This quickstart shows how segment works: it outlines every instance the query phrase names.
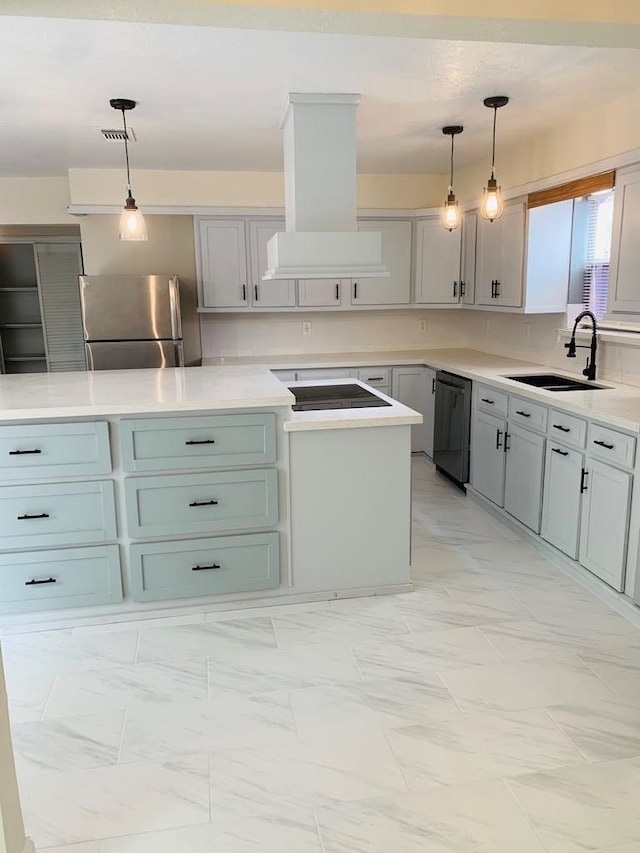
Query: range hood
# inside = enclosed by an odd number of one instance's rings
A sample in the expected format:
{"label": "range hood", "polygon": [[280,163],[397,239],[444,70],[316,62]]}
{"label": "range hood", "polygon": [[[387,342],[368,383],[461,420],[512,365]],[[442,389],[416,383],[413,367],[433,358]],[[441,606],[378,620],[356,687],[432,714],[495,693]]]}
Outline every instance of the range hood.
{"label": "range hood", "polygon": [[382,263],[382,232],[357,231],[356,142],[356,112],[361,97],[356,94],[312,94],[290,93],[283,120],[286,231],[276,233],[267,246],[268,269],[263,276],[263,280],[293,279],[380,278],[390,276]]}

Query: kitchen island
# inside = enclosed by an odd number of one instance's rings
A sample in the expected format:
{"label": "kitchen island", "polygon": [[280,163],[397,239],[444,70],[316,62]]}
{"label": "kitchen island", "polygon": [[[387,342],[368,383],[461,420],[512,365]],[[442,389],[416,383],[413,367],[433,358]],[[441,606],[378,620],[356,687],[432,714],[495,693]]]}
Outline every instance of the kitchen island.
{"label": "kitchen island", "polygon": [[384,407],[336,411],[296,412],[293,392],[266,368],[250,366],[64,373],[0,377],[0,611],[3,622],[34,621],[46,610],[60,620],[111,621],[194,608],[211,610],[409,589],[410,497],[410,429],[422,416],[388,398]]}

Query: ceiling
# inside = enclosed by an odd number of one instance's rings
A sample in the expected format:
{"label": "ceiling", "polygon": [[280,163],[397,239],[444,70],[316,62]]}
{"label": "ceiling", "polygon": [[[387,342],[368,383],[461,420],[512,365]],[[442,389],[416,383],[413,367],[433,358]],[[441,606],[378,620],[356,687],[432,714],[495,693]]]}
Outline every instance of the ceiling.
{"label": "ceiling", "polygon": [[121,117],[108,106],[110,97],[131,97],[140,103],[130,120],[139,141],[131,149],[132,168],[165,169],[281,171],[282,145],[279,120],[288,91],[361,92],[362,100],[358,115],[358,171],[365,173],[445,173],[448,168],[448,141],[441,134],[443,124],[462,123],[466,131],[457,140],[456,154],[459,165],[489,156],[491,114],[481,103],[486,95],[507,94],[513,101],[499,113],[499,145],[507,145],[640,86],[640,50],[545,46],[209,28],[103,21],[3,17],[0,29],[0,175],[48,176],[65,174],[68,168],[121,168],[123,155],[121,144],[104,141],[96,128],[120,126]]}

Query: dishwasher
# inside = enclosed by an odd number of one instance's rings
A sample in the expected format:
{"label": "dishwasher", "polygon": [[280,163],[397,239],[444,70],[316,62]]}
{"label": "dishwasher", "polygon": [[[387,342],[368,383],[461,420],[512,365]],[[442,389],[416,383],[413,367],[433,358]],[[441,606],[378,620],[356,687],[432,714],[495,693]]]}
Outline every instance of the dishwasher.
{"label": "dishwasher", "polygon": [[471,399],[471,381],[459,376],[439,370],[436,375],[434,444],[433,459],[437,469],[462,488],[468,481],[469,471]]}

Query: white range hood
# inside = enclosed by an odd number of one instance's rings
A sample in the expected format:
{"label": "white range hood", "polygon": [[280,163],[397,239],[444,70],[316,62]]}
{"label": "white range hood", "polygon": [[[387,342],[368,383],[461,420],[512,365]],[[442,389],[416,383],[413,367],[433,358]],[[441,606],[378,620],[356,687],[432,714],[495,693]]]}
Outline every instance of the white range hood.
{"label": "white range hood", "polygon": [[356,94],[312,94],[290,93],[283,120],[286,231],[277,233],[269,242],[267,248],[268,269],[262,280],[293,279],[366,278],[389,277],[382,263],[382,232],[357,231],[356,142],[356,112],[361,97]]}

